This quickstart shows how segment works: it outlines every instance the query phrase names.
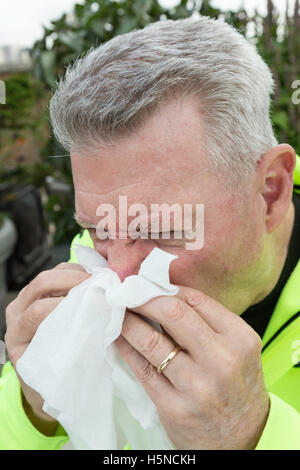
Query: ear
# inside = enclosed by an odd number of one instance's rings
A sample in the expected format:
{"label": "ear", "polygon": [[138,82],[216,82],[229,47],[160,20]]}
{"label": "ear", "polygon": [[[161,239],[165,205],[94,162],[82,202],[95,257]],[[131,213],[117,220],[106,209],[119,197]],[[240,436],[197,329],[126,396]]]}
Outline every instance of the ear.
{"label": "ear", "polygon": [[265,221],[268,233],[273,232],[283,221],[288,211],[292,199],[293,185],[293,174],[296,163],[296,154],[294,149],[288,144],[281,144],[274,147],[267,153],[263,156],[258,165],[257,170],[260,188],[260,193],[263,198],[265,205]]}

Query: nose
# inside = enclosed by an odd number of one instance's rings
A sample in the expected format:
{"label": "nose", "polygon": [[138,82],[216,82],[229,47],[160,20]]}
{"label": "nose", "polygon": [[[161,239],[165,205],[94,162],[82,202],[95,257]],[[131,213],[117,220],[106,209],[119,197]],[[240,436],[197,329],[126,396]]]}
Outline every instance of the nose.
{"label": "nose", "polygon": [[138,273],[140,266],[143,261],[157,244],[152,240],[144,240],[140,239],[136,240],[126,239],[117,239],[113,240],[108,240],[105,255],[108,263],[108,267],[117,273],[122,283],[127,276],[139,274]]}

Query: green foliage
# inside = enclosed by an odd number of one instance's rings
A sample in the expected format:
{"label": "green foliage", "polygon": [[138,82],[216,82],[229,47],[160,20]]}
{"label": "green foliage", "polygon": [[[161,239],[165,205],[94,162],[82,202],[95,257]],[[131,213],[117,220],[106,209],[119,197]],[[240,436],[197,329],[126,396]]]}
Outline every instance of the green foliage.
{"label": "green foliage", "polygon": [[69,198],[56,195],[52,193],[49,197],[45,206],[46,220],[49,226],[51,223],[55,225],[55,231],[53,239],[54,244],[66,243],[66,242],[70,243],[75,235],[80,231],[76,222],[73,217],[74,211],[74,207]]}
{"label": "green foliage", "polygon": [[32,78],[30,74],[26,73],[22,73],[11,77],[5,80],[6,90],[6,104],[0,107],[0,128],[18,129],[23,128],[34,127],[34,122],[30,120],[31,109],[34,107],[36,100],[40,98],[42,92],[43,86],[42,82],[38,82]]}
{"label": "green foliage", "polygon": [[[254,19],[256,26],[256,44],[259,52],[271,68],[275,82],[275,89],[272,110],[272,118],[275,132],[280,142],[286,142],[293,146],[298,153],[300,152],[300,105],[295,105],[292,101],[292,95],[295,90],[292,88],[292,84],[295,80],[300,78],[300,38],[299,34],[300,26],[300,21],[299,0],[295,1],[293,14],[290,14],[286,11],[284,22],[280,21],[279,15],[274,6],[272,0],[267,1],[268,8],[267,17],[261,18],[257,13]],[[258,25],[262,23],[262,28],[259,34],[258,30]]]}

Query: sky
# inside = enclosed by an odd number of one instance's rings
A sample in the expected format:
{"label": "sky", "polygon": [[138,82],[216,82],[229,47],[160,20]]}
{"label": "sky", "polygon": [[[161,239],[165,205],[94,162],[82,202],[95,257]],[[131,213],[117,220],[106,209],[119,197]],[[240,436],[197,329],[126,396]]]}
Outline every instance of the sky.
{"label": "sky", "polygon": [[[34,41],[42,37],[43,33],[42,25],[49,25],[50,20],[56,19],[65,12],[71,11],[75,3],[82,3],[82,0],[0,0],[0,47],[5,45],[24,47],[30,47]],[[243,0],[213,0],[213,5],[225,9],[237,9]],[[267,0],[244,0],[243,2],[246,8],[251,12],[256,8],[264,13]],[[179,0],[159,0],[163,7],[173,6],[177,4]],[[286,0],[274,0],[275,5],[280,10],[284,12]],[[293,4],[293,0],[289,1]]]}

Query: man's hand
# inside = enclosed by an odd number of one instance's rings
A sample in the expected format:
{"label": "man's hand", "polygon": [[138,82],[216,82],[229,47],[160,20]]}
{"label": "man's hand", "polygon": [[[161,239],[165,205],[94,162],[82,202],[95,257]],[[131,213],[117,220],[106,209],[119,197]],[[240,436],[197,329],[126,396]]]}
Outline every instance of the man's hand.
{"label": "man's hand", "polygon": [[[178,286],[180,290],[177,296],[163,296],[151,300],[144,305],[126,312],[121,336],[115,342],[120,352],[156,406],[160,420],[169,437],[177,449],[255,449],[267,420],[269,409],[269,398],[264,381],[261,360],[261,341],[257,333],[240,318],[213,299],[199,291],[189,288]],[[172,340],[182,347],[160,375],[156,369],[175,347]],[[133,312],[137,312],[161,324],[167,335],[162,334]]]}
{"label": "man's hand", "polygon": [[[24,288],[20,292],[16,299],[7,306],[6,315],[7,330],[5,336],[5,341],[8,354],[14,368],[16,371],[16,362],[24,353],[36,332],[39,325],[56,307],[61,301],[63,296],[67,295],[70,289],[81,283],[90,276],[80,265],[71,263],[61,263],[53,269],[42,272]],[[23,406],[29,418],[38,430],[50,436],[55,429],[57,422],[42,410],[43,400],[41,396],[34,390],[26,384],[23,381],[17,372],[16,372],[22,388],[22,394]]]}

